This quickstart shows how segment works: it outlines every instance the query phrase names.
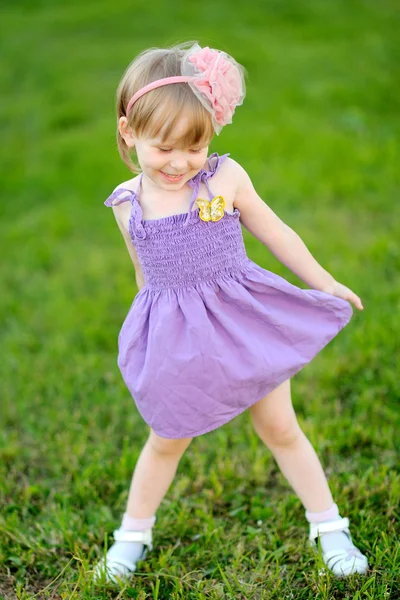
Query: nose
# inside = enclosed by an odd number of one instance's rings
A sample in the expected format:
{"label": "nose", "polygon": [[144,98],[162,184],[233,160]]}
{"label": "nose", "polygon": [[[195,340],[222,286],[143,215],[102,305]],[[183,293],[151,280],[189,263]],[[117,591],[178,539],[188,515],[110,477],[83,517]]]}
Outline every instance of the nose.
{"label": "nose", "polygon": [[179,173],[181,173],[187,170],[187,160],[185,156],[181,155],[177,155],[173,157],[172,156],[170,162],[170,166],[171,168]]}

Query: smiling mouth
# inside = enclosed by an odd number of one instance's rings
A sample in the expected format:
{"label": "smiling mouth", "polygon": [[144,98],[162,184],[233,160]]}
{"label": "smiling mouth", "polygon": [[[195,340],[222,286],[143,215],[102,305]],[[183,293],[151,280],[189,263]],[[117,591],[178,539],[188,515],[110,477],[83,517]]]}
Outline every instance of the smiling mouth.
{"label": "smiling mouth", "polygon": [[172,179],[177,179],[177,180],[183,177],[185,175],[183,174],[177,175],[173,175],[166,173],[162,171],[159,171],[166,177]]}

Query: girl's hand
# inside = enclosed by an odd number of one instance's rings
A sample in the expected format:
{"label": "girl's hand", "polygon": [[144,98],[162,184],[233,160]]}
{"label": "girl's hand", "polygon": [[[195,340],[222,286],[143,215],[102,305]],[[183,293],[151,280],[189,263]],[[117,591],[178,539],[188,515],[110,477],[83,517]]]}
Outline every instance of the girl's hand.
{"label": "girl's hand", "polygon": [[353,303],[356,308],[360,310],[364,309],[360,298],[353,292],[347,287],[343,285],[336,281],[329,286],[323,289],[324,292],[338,297]]}

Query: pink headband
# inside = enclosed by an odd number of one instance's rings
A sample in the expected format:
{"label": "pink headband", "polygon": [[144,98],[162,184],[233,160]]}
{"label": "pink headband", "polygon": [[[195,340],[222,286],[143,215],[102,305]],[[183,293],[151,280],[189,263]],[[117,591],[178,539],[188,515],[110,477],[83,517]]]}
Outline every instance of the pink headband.
{"label": "pink headband", "polygon": [[243,69],[235,60],[226,53],[206,47],[202,48],[196,43],[182,58],[181,69],[182,75],[160,79],[150,83],[136,92],[128,102],[126,113],[128,115],[136,101],[145,94],[161,86],[177,83],[188,83],[192,90],[203,105],[211,114],[214,129],[218,136],[224,125],[232,123],[232,117],[237,106],[242,104],[245,96],[245,87]]}
{"label": "pink headband", "polygon": [[130,111],[135,102],[141,97],[148,92],[159,87],[169,84],[186,82],[193,81],[197,78],[193,77],[174,76],[157,80],[145,86],[136,92],[130,100],[126,110],[126,114],[129,114]]}

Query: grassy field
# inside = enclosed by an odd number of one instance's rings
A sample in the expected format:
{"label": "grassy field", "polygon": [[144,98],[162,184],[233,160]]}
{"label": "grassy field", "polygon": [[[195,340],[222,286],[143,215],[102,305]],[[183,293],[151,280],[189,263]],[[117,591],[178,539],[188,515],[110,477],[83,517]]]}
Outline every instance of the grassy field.
{"label": "grassy field", "polygon": [[[399,5],[394,0],[282,1],[275,0],[169,3],[120,0],[21,0],[1,3],[2,28],[0,78],[3,93],[1,108],[1,309],[0,599],[193,599],[394,600],[400,597],[398,520],[399,478],[399,372],[400,323],[399,80]],[[366,310],[355,313],[350,325],[292,381],[293,400],[302,426],[319,453],[341,511],[351,518],[353,535],[372,566],[367,576],[338,581],[322,571],[308,546],[303,509],[251,427],[249,416],[245,413],[221,429],[194,440],[181,463],[176,480],[159,510],[154,535],[155,548],[130,586],[93,588],[90,572],[124,511],[131,474],[148,433],[123,383],[116,364],[117,334],[137,290],[130,260],[112,216],[102,203],[116,185],[130,176],[116,153],[114,95],[119,78],[133,56],[146,47],[167,45],[188,39],[229,51],[249,70],[247,98],[231,125],[213,143],[211,151],[228,152],[248,170],[260,195],[303,239],[319,262],[360,296]],[[245,231],[249,257],[301,287],[307,287]]]}

